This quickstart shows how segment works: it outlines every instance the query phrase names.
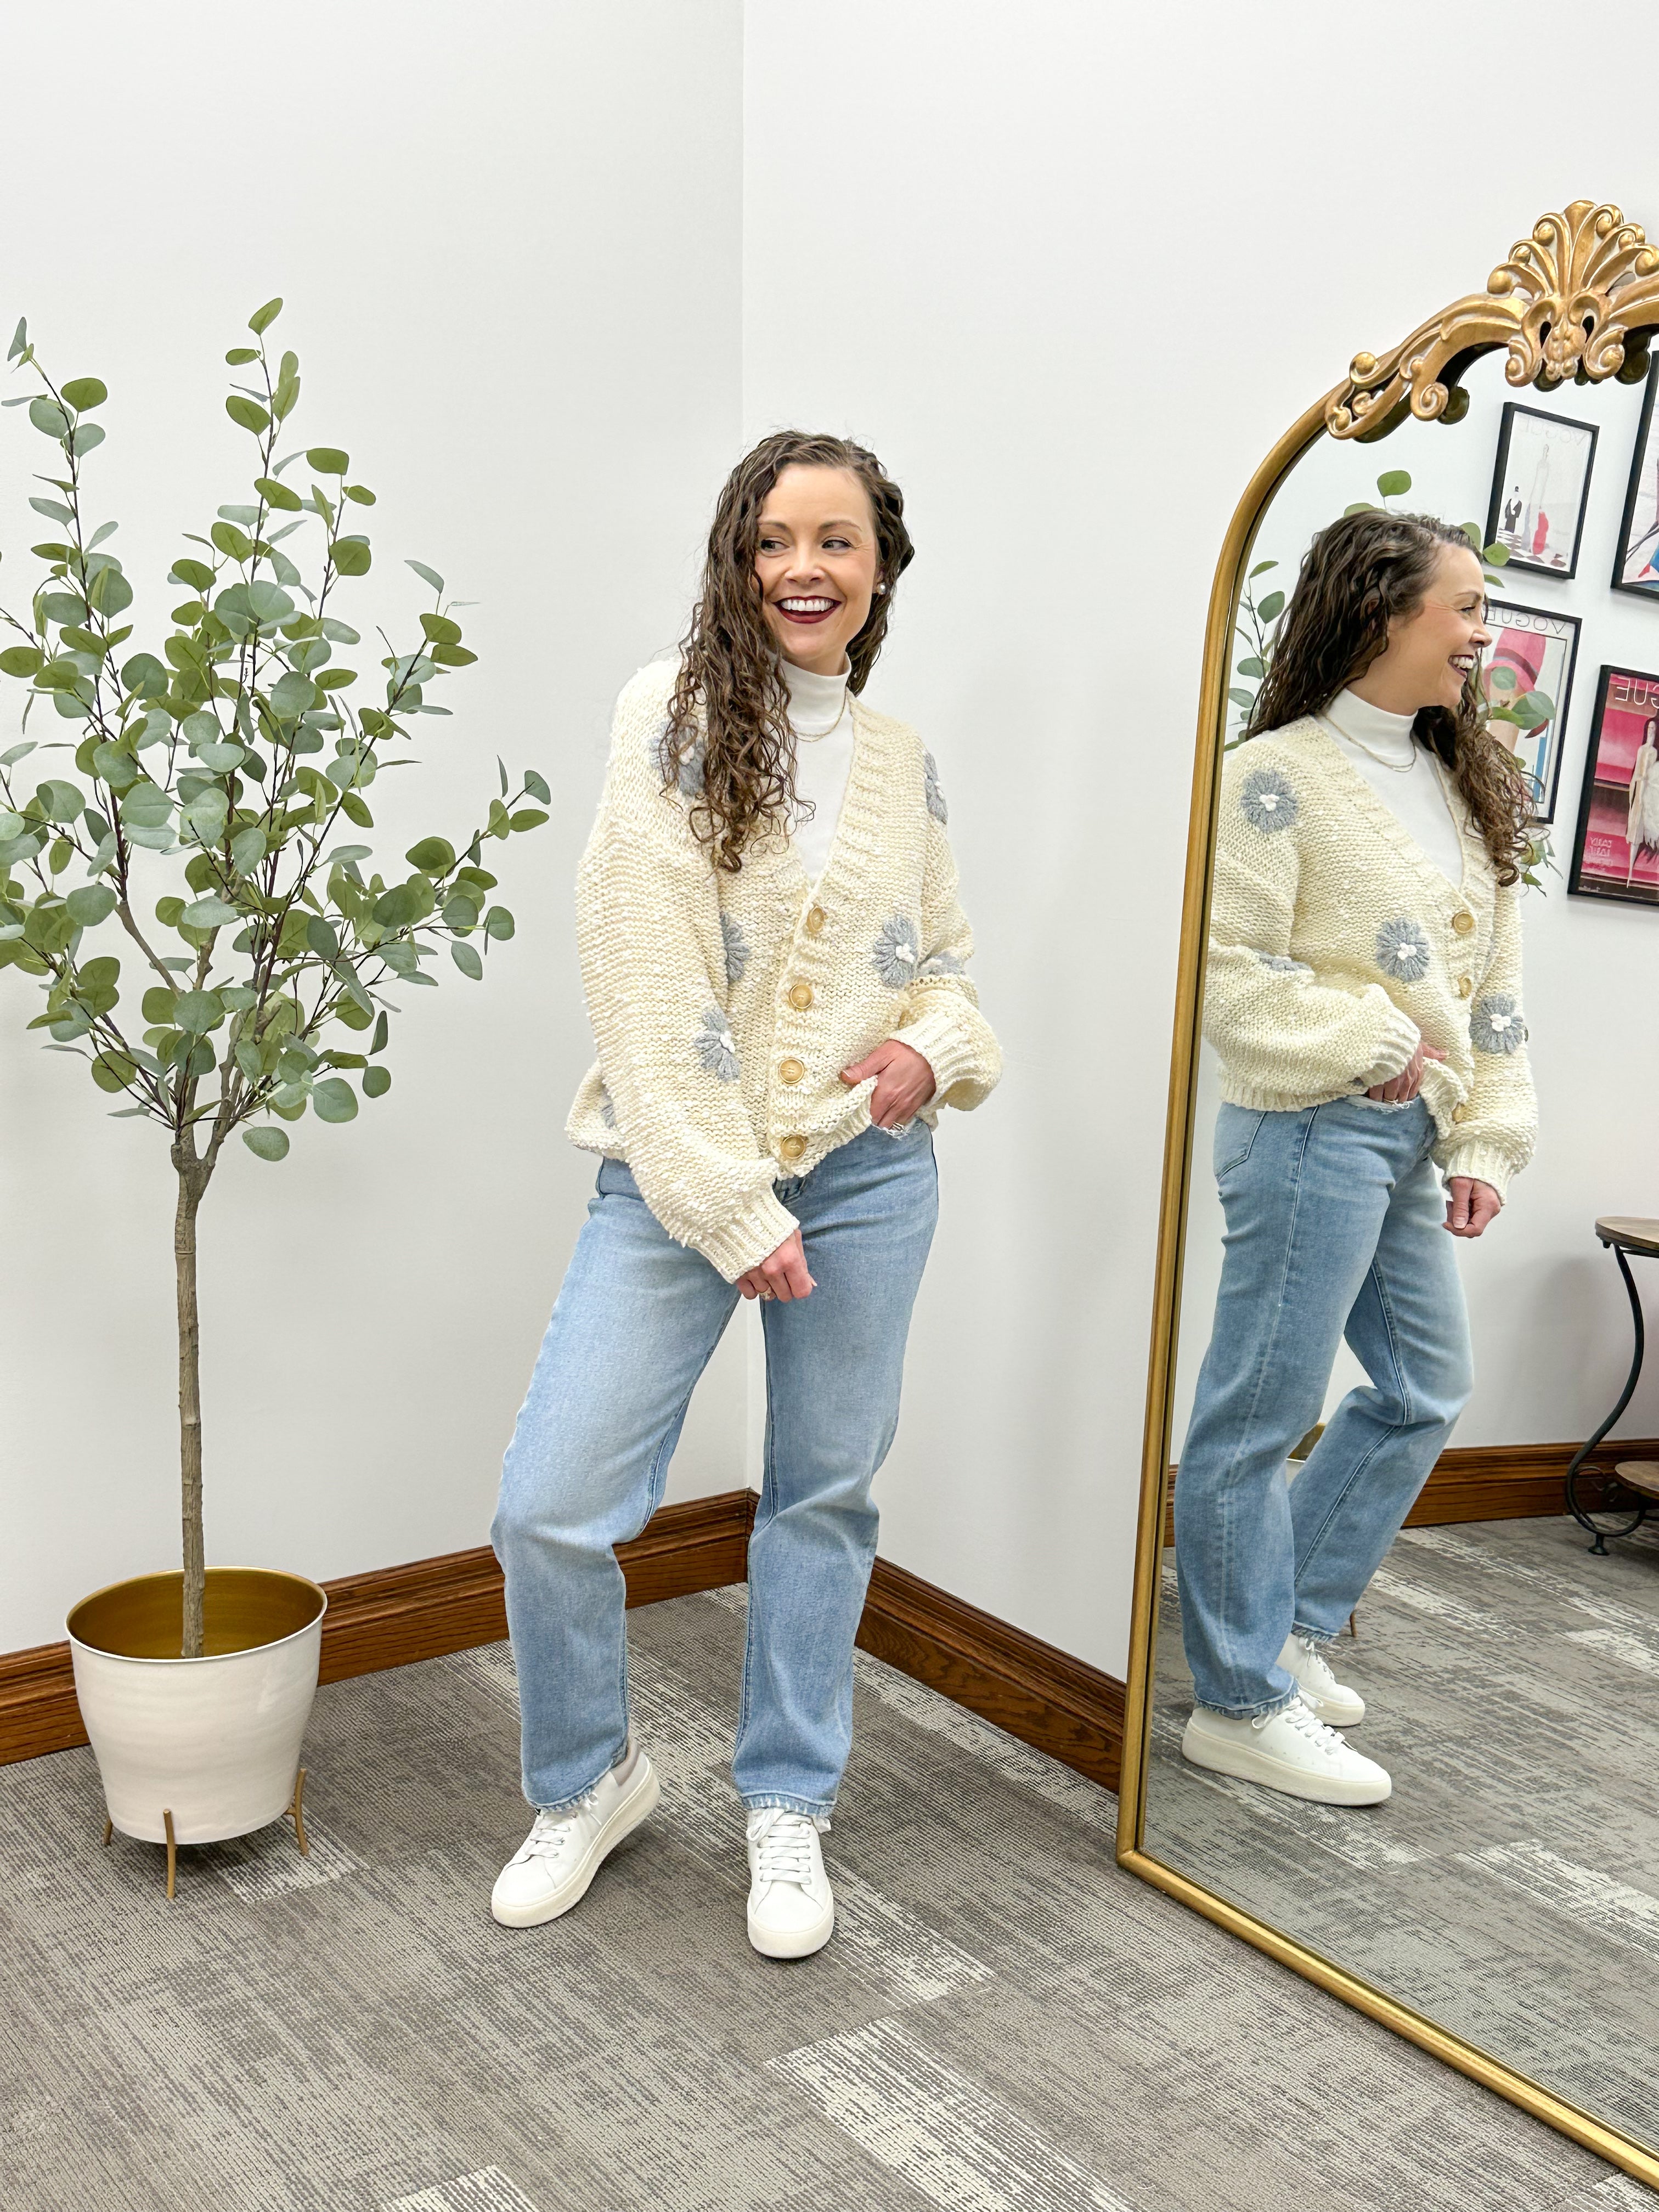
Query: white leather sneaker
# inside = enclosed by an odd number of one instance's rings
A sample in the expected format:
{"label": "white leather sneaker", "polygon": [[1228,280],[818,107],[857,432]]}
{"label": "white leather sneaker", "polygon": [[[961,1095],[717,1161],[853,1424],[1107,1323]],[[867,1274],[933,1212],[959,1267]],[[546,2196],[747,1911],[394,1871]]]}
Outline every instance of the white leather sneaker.
{"label": "white leather sneaker", "polygon": [[643,1752],[631,1743],[623,1760],[573,1808],[560,1812],[539,1811],[527,1839],[496,1879],[491,1896],[491,1911],[497,1923],[512,1927],[534,1926],[557,1917],[581,1900],[606,1856],[656,1807],[660,1793],[657,1777]]}
{"label": "white leather sneaker", "polygon": [[1286,1639],[1278,1661],[1295,1678],[1303,1698],[1320,1720],[1334,1728],[1357,1726],[1364,1717],[1366,1707],[1358,1693],[1337,1680],[1325,1656],[1325,1647],[1316,1641],[1295,1632]]}
{"label": "white leather sneaker", "polygon": [[1299,1696],[1285,1706],[1262,1717],[1238,1718],[1196,1706],[1184,1731],[1181,1750],[1187,1760],[1209,1770],[1258,1783],[1291,1796],[1323,1803],[1359,1806],[1382,1802],[1391,1795],[1391,1778],[1383,1768],[1352,1749],[1342,1736],[1320,1720]]}
{"label": "white leather sneaker", "polygon": [[781,1959],[799,1958],[816,1953],[828,1942],[835,1924],[834,1898],[823,1865],[818,1821],[783,1808],[764,1808],[750,1813],[745,1827],[751,1883],[747,1910],[748,1936],[754,1948],[764,1956]]}

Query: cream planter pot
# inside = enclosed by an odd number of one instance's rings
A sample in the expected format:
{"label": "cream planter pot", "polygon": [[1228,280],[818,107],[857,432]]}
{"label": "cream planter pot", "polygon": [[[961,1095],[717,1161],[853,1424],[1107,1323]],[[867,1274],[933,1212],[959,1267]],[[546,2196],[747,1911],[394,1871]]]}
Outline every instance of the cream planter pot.
{"label": "cream planter pot", "polygon": [[67,1618],[81,1714],[100,1768],[110,1820],[126,1836],[154,1842],[167,1841],[166,1814],[178,1844],[204,1844],[246,1834],[279,1819],[293,1800],[301,1741],[317,1688],[325,1593],[304,1577],[251,1569],[210,1569],[207,1577],[203,1658],[179,1658],[182,1575],[155,1575],[118,1583],[81,1601]]}

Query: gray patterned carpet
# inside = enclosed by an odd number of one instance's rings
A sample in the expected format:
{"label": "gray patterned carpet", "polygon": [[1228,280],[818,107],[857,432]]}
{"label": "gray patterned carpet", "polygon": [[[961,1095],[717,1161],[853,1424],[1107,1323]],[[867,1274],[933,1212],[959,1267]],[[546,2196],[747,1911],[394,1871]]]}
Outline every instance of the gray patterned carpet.
{"label": "gray patterned carpet", "polygon": [[1353,1743],[1390,1770],[1395,1790],[1387,1804],[1363,1810],[1312,1806],[1189,1766],[1178,1753],[1190,1698],[1170,1554],[1158,1652],[1147,1838],[1148,1850],[1640,2141],[1659,2145],[1659,2045],[1653,1990],[1659,1968],[1659,1529],[1612,1545],[1607,1558],[1591,1558],[1578,1526],[1565,1516],[1404,1530],[1359,1609],[1357,1640],[1339,1639],[1332,1663],[1369,1703]]}
{"label": "gray patterned carpet", "polygon": [[128,1841],[98,1849],[100,1802],[88,1753],[0,1769],[0,2206],[17,2212],[1528,2212],[1652,2206],[1648,2193],[1115,1869],[1109,1796],[873,1661],[861,1660],[857,1748],[828,1848],[842,1925],[818,1958],[786,1967],[756,1958],[744,1938],[741,1827],[724,1772],[739,1662],[741,1592],[663,1604],[632,1615],[638,1725],[665,1782],[664,1806],[573,1915],[544,1931],[501,1931],[486,1913],[489,1883],[522,1833],[511,1656],[502,1645],[325,1689],[307,1747],[314,1854],[304,1863],[281,1826],[250,1844],[183,1853],[178,1905],[164,1902],[160,1850]]}

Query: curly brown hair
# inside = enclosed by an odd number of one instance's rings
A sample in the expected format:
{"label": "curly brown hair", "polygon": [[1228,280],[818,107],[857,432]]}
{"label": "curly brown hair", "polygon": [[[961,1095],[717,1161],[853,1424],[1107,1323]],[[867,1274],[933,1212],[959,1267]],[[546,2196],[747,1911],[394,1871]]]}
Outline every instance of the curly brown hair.
{"label": "curly brown hair", "polygon": [[[1253,738],[1320,710],[1373,663],[1385,648],[1390,618],[1408,617],[1420,607],[1447,547],[1474,550],[1464,530],[1433,517],[1368,509],[1345,515],[1315,535],[1278,629],[1267,674],[1260,687],[1244,736]],[[1445,765],[1486,847],[1502,884],[1518,881],[1529,842],[1530,801],[1520,769],[1510,750],[1488,732],[1478,666],[1468,674],[1456,709],[1425,706],[1416,713],[1413,735]]]}
{"label": "curly brown hair", "polygon": [[793,742],[780,649],[765,619],[756,566],[760,514],[780,475],[791,465],[846,469],[858,477],[869,500],[877,538],[878,592],[862,629],[849,644],[849,691],[861,693],[884,641],[897,577],[915,556],[900,492],[872,452],[836,436],[783,430],[762,440],[733,469],[721,492],[711,526],[700,592],[681,646],[681,662],[659,749],[664,784],[694,790],[691,824],[723,872],[738,872],[744,844],[769,824],[787,827],[794,803]]}

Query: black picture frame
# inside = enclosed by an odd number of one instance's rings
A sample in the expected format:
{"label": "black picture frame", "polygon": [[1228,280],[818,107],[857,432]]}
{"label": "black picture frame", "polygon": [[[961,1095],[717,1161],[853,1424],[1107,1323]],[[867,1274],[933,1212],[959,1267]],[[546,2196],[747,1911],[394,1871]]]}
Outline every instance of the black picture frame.
{"label": "black picture frame", "polygon": [[[1632,884],[1629,842],[1620,817],[1628,819],[1630,776],[1598,776],[1610,708],[1644,723],[1659,717],[1659,673],[1629,669],[1621,664],[1601,665],[1586,757],[1568,881],[1568,894],[1659,909],[1659,870],[1650,884],[1638,888]],[[1626,859],[1626,883],[1619,883],[1617,867],[1597,869],[1593,854],[1587,863],[1587,842],[1593,831],[1624,845]],[[1621,733],[1621,750],[1629,745],[1633,732],[1627,726]],[[1601,829],[1596,830],[1597,793],[1602,793]],[[1626,695],[1616,701],[1611,697],[1617,684]],[[1640,687],[1642,696],[1632,699],[1631,687]]]}
{"label": "black picture frame", "polygon": [[[1542,778],[1531,779],[1540,787],[1533,812],[1534,822],[1553,824],[1557,804],[1567,722],[1582,627],[1582,618],[1557,610],[1528,606],[1510,600],[1488,600],[1486,627],[1495,633],[1509,628],[1525,628],[1527,622],[1544,626],[1546,635],[1559,636],[1565,647],[1565,664],[1558,688],[1552,693],[1556,711],[1548,728]],[[1520,625],[1504,621],[1505,616],[1526,618]]]}
{"label": "black picture frame", "polygon": [[[1644,471],[1650,462],[1659,470],[1659,441],[1655,441],[1655,395],[1659,385],[1651,364],[1649,370],[1615,551],[1611,589],[1659,604],[1659,574],[1650,584],[1626,580],[1625,573],[1630,554],[1630,539],[1635,525]],[[1659,532],[1658,514],[1653,528]],[[1659,558],[1658,543],[1653,557]]]}
{"label": "black picture frame", "polygon": [[[1486,542],[1504,544],[1510,551],[1505,570],[1524,571],[1569,580],[1576,576],[1594,466],[1598,426],[1558,415],[1553,410],[1528,407],[1510,401],[1504,408],[1486,528]],[[1565,567],[1517,551],[1503,530],[1504,492],[1516,423],[1523,417],[1542,421],[1557,428],[1582,431],[1589,441],[1576,515],[1573,520],[1571,556]]]}

